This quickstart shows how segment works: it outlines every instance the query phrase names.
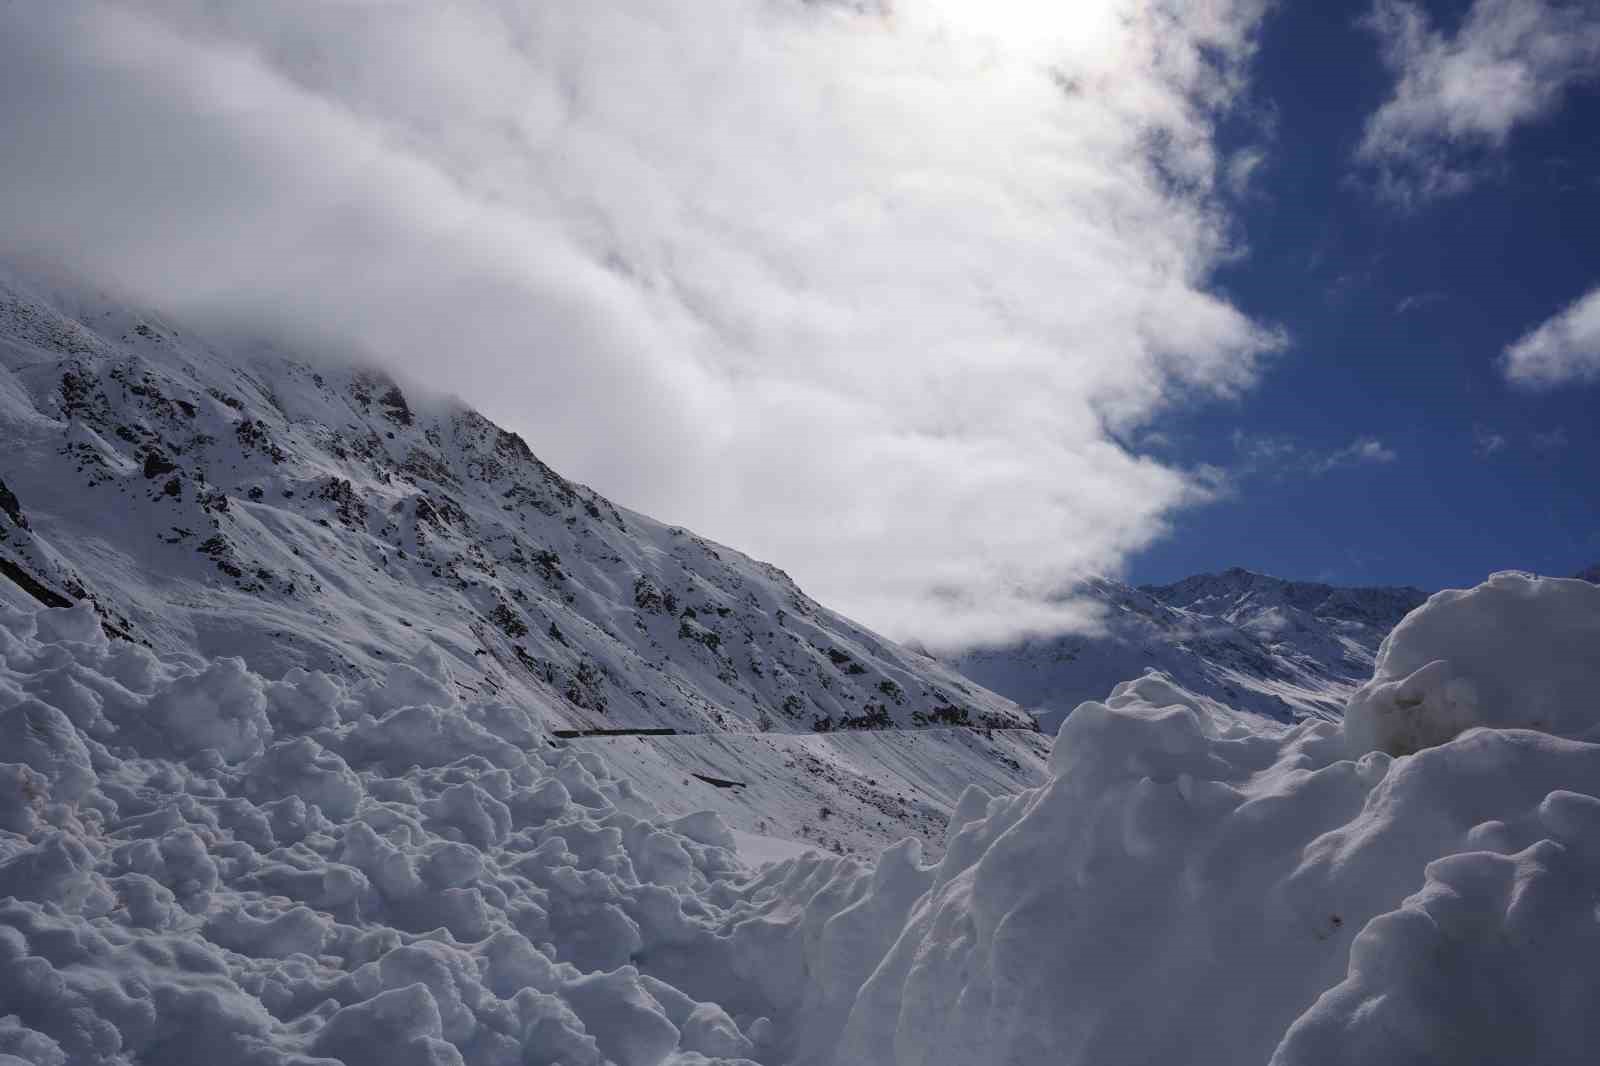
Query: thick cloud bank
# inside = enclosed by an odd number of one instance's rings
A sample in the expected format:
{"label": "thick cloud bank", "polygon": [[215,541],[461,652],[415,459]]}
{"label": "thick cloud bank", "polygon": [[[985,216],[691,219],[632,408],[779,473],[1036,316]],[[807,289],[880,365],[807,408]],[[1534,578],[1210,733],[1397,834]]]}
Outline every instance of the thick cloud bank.
{"label": "thick cloud bank", "polygon": [[1061,727],[1045,787],[1002,798],[970,788],[952,818],[944,859],[926,867],[909,839],[869,864],[815,854],[748,872],[720,820],[704,814],[667,821],[598,758],[549,746],[518,708],[458,699],[443,665],[430,659],[354,685],[300,670],[270,681],[235,659],[171,662],[105,637],[89,608],[0,613],[0,1050],[5,1066],[156,1063],[704,1066],[745,1062],[850,1066],[998,1066],[1017,1063],[1228,1062],[1305,1066],[1594,1061],[1600,1027],[1590,1002],[1600,975],[1600,743],[1594,636],[1600,628],[1600,588],[1506,573],[1471,592],[1435,596],[1394,632],[1367,700],[1440,724],[1383,752],[1328,721],[1284,727],[1195,696],[1152,673],[1076,710]]}
{"label": "thick cloud bank", "polygon": [[11,254],[44,257],[185,319],[314,351],[366,353],[450,390],[526,436],[549,461],[620,500],[776,561],[842,611],[898,635],[945,643],[1069,625],[1078,613],[1050,597],[1077,574],[1106,570],[1162,532],[1171,510],[1205,496],[1206,480],[1129,452],[1114,441],[1173,402],[1247,388],[1277,337],[1208,291],[1209,271],[1232,250],[1217,195],[1211,121],[1239,93],[1263,0],[1180,5],[1134,0],[1068,4],[763,0],[286,3],[65,1],[0,7],[0,231]]}

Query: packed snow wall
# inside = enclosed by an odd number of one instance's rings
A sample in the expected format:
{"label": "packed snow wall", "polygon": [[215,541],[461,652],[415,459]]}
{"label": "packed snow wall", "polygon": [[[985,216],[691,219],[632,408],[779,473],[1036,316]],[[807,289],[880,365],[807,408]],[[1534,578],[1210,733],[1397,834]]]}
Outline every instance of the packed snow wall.
{"label": "packed snow wall", "polygon": [[457,700],[438,661],[395,667],[385,681],[350,685],[304,671],[267,681],[236,660],[163,661],[127,642],[107,642],[87,608],[0,615],[0,1063],[540,1063],[701,1066],[709,1061],[884,1066],[1184,1063],[1339,1064],[1593,1062],[1600,1038],[1592,991],[1600,984],[1600,587],[1502,573],[1473,591],[1438,594],[1394,631],[1349,723],[1272,724],[1147,675],[1075,710],[1055,742],[1048,784],[1010,797],[969,790],[953,818],[944,859],[926,866],[910,840],[870,864],[816,854],[749,871],[715,817],[664,820],[596,757],[553,747],[516,706]]}

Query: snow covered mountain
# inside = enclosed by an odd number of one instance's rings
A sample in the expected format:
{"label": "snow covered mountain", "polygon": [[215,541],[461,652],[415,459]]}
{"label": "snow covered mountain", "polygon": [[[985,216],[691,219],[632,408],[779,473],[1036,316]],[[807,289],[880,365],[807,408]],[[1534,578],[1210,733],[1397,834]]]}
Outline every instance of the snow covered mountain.
{"label": "snow covered mountain", "polygon": [[[376,370],[323,365],[208,343],[158,316],[70,287],[16,275],[0,280],[0,436],[0,595],[20,605],[91,603],[108,635],[195,662],[233,655],[267,678],[325,674],[345,685],[384,679],[399,666],[447,673],[458,696],[526,706],[543,729],[668,729],[717,739],[626,750],[639,775],[682,783],[684,807],[719,809],[738,827],[838,848],[882,846],[910,828],[936,848],[947,812],[968,781],[1019,788],[1039,780],[1044,745],[1024,711],[933,660],[882,638],[810,600],[781,570],[623,508],[543,465],[523,440],[462,405],[400,384]],[[946,770],[938,786],[919,771],[915,787],[900,751],[910,744]],[[922,742],[898,737],[897,729],[932,730]],[[806,787],[762,788],[758,779],[792,781]],[[753,786],[718,788],[706,778]],[[605,739],[572,743],[604,749]]]}
{"label": "snow covered mountain", "polygon": [[1379,645],[1397,622],[1427,598],[1422,590],[1406,587],[1342,588],[1319,583],[1291,582],[1237,568],[1220,573],[1194,576],[1171,585],[1134,587],[1105,578],[1086,582],[1072,592],[1100,606],[1101,632],[1091,635],[1067,635],[998,648],[977,648],[953,658],[952,664],[979,683],[1034,710],[1047,732],[1055,732],[1063,716],[1083,700],[1099,699],[1115,685],[1154,668],[1188,689],[1231,706],[1286,721],[1303,716],[1339,716],[1350,693],[1370,675]]}
{"label": "snow covered mountain", "polygon": [[0,421],[5,430],[3,552],[17,580],[69,599],[90,599],[112,630],[162,651],[250,655],[254,667],[271,673],[297,668],[370,676],[427,648],[447,659],[464,688],[533,699],[556,727],[673,727],[685,731],[802,731],[963,723],[1001,727],[1027,723],[1015,708],[938,664],[886,641],[813,602],[780,570],[619,507],[541,464],[524,441],[457,403],[419,400],[383,374],[264,357],[241,366],[159,320],[112,306],[61,308],[7,284],[0,287]]}

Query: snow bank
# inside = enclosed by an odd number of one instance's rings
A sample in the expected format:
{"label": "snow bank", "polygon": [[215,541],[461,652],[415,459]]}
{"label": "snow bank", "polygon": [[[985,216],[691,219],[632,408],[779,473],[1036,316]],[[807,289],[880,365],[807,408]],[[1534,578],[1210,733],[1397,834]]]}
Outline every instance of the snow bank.
{"label": "snow bank", "polygon": [[463,1063],[655,1066],[747,1061],[772,1024],[752,1015],[741,1020],[648,974],[636,961],[700,938],[714,951],[712,889],[732,900],[746,876],[716,815],[661,822],[593,756],[551,748],[518,707],[459,701],[437,656],[356,685],[299,670],[273,682],[226,657],[198,666],[161,660],[134,644],[108,642],[88,607],[0,614],[0,1062],[115,1064]]}
{"label": "snow bank", "polygon": [[299,671],[271,682],[232,662],[172,663],[102,637],[86,611],[0,612],[0,1001],[0,1063],[343,1063],[891,1066],[1218,1062],[1303,1066],[1594,1061],[1600,1038],[1592,997],[1600,975],[1600,751],[1593,683],[1600,600],[1570,583],[1499,574],[1477,590],[1435,597],[1394,632],[1346,730],[1331,722],[1278,725],[1200,697],[1153,673],[1066,718],[1044,787],[1005,797],[970,788],[951,817],[943,860],[927,866],[909,839],[870,863],[812,852],[749,873],[729,850],[734,838],[713,815],[661,819],[594,755],[551,747],[516,706],[461,701],[436,658],[357,685]]}
{"label": "snow bank", "polygon": [[[1051,782],[1032,793],[962,804],[943,863],[907,871],[852,906],[906,913],[906,926],[879,960],[826,976],[836,980],[871,967],[828,1060],[844,1066],[940,1066],[979,1063],[1273,1062],[1274,1066],[1593,1061],[1600,1048],[1600,1022],[1591,1008],[1600,973],[1600,745],[1578,741],[1596,725],[1598,590],[1502,573],[1475,590],[1435,597],[1394,633],[1361,714],[1405,708],[1414,691],[1439,723],[1386,734],[1414,753],[1397,757],[1350,739],[1333,723],[1275,726],[1192,695],[1157,674],[1118,686],[1109,700],[1083,704],[1066,720],[1053,752]],[[822,900],[816,910],[847,913]]]}
{"label": "snow bank", "polygon": [[1376,749],[1402,755],[1443,742],[1474,726],[1525,728],[1570,737],[1593,735],[1600,722],[1600,587],[1577,579],[1539,578],[1516,572],[1499,572],[1474,589],[1441,591],[1402,621],[1381,646],[1372,680],[1351,699],[1345,721],[1353,755]]}

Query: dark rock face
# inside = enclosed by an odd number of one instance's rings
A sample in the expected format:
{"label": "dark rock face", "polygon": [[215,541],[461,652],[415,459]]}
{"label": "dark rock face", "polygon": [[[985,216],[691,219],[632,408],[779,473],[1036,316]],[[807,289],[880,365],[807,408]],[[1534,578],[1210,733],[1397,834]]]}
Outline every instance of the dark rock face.
{"label": "dark rock face", "polygon": [[4,481],[0,479],[0,512],[6,515],[14,526],[25,530],[29,528],[28,522],[15,495],[6,485]]}

